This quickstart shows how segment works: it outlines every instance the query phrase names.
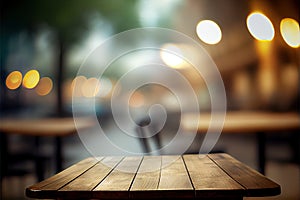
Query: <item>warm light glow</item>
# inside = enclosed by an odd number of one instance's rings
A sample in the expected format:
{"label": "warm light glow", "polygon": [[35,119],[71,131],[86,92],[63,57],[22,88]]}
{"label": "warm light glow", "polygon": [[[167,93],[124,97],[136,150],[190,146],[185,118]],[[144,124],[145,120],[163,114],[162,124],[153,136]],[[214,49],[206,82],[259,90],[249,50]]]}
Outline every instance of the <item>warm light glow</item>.
{"label": "warm light glow", "polygon": [[101,78],[100,82],[100,86],[98,94],[99,97],[104,97],[108,96],[109,92],[110,93],[112,89],[112,83],[110,79],[106,78]]}
{"label": "warm light glow", "polygon": [[260,89],[260,95],[263,101],[263,102],[270,103],[272,96],[272,95],[277,88],[276,87],[276,76],[274,76],[274,71],[270,71],[269,69],[262,69],[258,77],[258,81]]}
{"label": "warm light glow", "polygon": [[129,105],[132,107],[140,107],[144,105],[145,103],[144,95],[142,93],[138,92],[134,92],[131,96],[129,100]]}
{"label": "warm light glow", "polygon": [[38,84],[40,77],[39,72],[36,70],[32,70],[28,71],[25,75],[23,79],[23,86],[26,88],[30,89],[34,88]]}
{"label": "warm light glow", "polygon": [[8,89],[14,90],[18,88],[21,84],[22,80],[22,76],[21,72],[17,71],[14,71],[12,72],[7,76],[6,81],[6,85]]}
{"label": "warm light glow", "polygon": [[38,95],[43,96],[44,96],[50,93],[53,87],[53,83],[52,80],[48,77],[45,77],[41,78],[36,88],[35,87],[35,91],[36,91]]}
{"label": "warm light glow", "polygon": [[82,89],[81,89],[83,84],[87,81],[87,78],[84,76],[78,76],[74,78],[71,85],[73,95],[76,97],[78,97],[82,96]]}
{"label": "warm light glow", "polygon": [[166,64],[171,67],[176,68],[181,68],[182,63],[183,65],[182,53],[180,49],[176,45],[172,44],[166,44],[161,47],[161,49],[160,54],[161,58],[165,64]]}
{"label": "warm light glow", "polygon": [[63,84],[63,98],[65,102],[67,102],[71,101],[73,93],[73,86],[72,88],[73,79],[68,79],[64,81]]}
{"label": "warm light glow", "polygon": [[257,40],[270,41],[274,38],[274,28],[272,23],[269,19],[268,17],[261,13],[255,12],[256,13],[251,13],[247,18],[247,27],[252,36]]}
{"label": "warm light glow", "polygon": [[209,20],[204,20],[202,21],[201,21],[197,24],[196,31],[199,38],[204,42],[208,44],[216,44],[220,42],[222,37],[222,33],[220,28],[218,24],[213,21]]}
{"label": "warm light glow", "polygon": [[95,97],[98,92],[99,92],[100,84],[99,80],[96,78],[90,78],[86,80],[83,84],[81,88],[81,93],[82,91],[83,96],[88,97]]}
{"label": "warm light glow", "polygon": [[256,41],[255,46],[256,44],[256,50],[261,60],[265,60],[269,57],[265,55],[269,55],[272,50],[272,43],[271,43],[267,41]]}
{"label": "warm light glow", "polygon": [[251,77],[248,71],[237,71],[234,75],[232,79],[233,83],[232,86],[232,90],[236,105],[243,108],[246,108],[251,105],[250,104],[252,93],[251,95],[251,90],[253,87],[251,81]]}
{"label": "warm light glow", "polygon": [[295,20],[290,18],[286,18],[282,20],[280,24],[280,31],[283,38],[286,43],[290,46],[294,48],[298,48],[300,45],[300,38],[299,23]]}

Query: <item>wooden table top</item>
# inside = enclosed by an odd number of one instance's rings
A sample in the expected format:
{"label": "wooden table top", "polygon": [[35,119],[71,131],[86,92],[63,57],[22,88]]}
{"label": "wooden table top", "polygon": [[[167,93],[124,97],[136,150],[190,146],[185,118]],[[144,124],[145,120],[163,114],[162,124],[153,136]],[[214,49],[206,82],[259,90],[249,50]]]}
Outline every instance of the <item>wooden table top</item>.
{"label": "wooden table top", "polygon": [[[268,112],[257,112],[235,111],[231,111],[226,113],[226,115],[222,131],[222,133],[245,133],[268,132],[276,132],[294,130],[300,130],[300,114],[295,112],[282,113]],[[197,130],[198,133],[206,133],[210,124],[212,129],[215,126],[221,126],[223,122],[222,120],[211,123],[211,115],[208,113],[201,113],[199,114],[188,114],[184,115],[182,120],[183,126],[186,131],[193,131]],[[218,119],[221,115],[216,114]]]}
{"label": "wooden table top", "polygon": [[[214,154],[202,155],[197,155],[171,156],[149,156],[88,158],[41,182],[31,186],[26,189],[26,195],[31,198],[50,199],[48,198],[95,199],[154,199],[159,198],[164,199],[168,198],[175,199],[193,199],[197,198],[218,199],[243,199],[244,196],[271,196],[280,194],[281,190],[279,185],[240,162],[227,154]],[[124,172],[124,170],[131,170],[131,172]]]}
{"label": "wooden table top", "polygon": [[76,133],[77,130],[91,127],[95,125],[95,120],[89,117],[76,118],[76,125],[72,117],[62,118],[38,118],[34,119],[26,118],[0,118],[0,132],[9,133],[14,133],[26,135],[37,136],[64,136]]}

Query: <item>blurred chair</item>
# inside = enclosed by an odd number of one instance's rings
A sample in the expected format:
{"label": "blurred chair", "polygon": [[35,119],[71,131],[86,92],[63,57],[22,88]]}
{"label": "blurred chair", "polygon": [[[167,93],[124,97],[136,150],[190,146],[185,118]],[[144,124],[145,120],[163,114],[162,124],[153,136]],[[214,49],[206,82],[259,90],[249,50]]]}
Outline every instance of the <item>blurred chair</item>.
{"label": "blurred chair", "polygon": [[37,180],[40,181],[44,179],[45,169],[47,162],[49,162],[50,158],[49,156],[43,155],[38,151],[39,145],[39,138],[37,137],[34,138],[34,146],[30,145],[31,148],[22,149],[19,151],[11,151],[9,148],[9,144],[8,135],[4,134],[5,133],[0,133],[1,153],[1,182],[4,177],[17,176],[23,176],[29,174],[34,174]]}
{"label": "blurred chair", "polygon": [[[149,117],[145,117],[138,122],[138,126],[136,127],[136,131],[138,138],[140,141],[143,151],[143,153],[149,154],[153,154],[152,152],[161,148],[161,140],[160,135],[161,131],[160,131],[152,136],[151,137],[153,130],[154,132],[154,127],[148,126],[150,127],[146,127],[150,124],[151,120]],[[154,149],[152,144],[156,145]]]}
{"label": "blurred chair", "polygon": [[[138,125],[136,128],[136,133],[142,147],[143,153],[148,154],[155,154],[152,152],[160,149],[160,154],[173,154],[173,151],[166,151],[162,152],[161,148],[169,141],[173,139],[179,127],[181,119],[181,113],[168,113],[168,116],[163,128],[159,131],[157,131],[157,126],[155,126],[155,122],[152,122],[151,126],[148,126],[152,120],[148,117],[144,117],[137,123]],[[193,143],[187,149],[183,154],[198,154],[204,138],[206,134],[196,134]],[[226,150],[220,147],[212,149],[210,153],[225,153]],[[156,131],[157,133],[153,135]]]}

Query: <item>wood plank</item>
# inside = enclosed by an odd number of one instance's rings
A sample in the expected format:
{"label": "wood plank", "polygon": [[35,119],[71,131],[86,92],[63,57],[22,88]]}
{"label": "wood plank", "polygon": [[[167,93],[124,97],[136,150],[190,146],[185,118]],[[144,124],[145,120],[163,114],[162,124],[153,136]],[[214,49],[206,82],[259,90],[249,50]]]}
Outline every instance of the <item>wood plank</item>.
{"label": "wood plank", "polygon": [[230,176],[246,189],[244,195],[249,197],[260,196],[272,196],[280,194],[281,192],[280,186],[266,177],[237,160],[227,154],[210,154],[209,157],[213,161],[221,168]]}
{"label": "wood plank", "polygon": [[[125,157],[123,160],[119,157],[108,157],[104,158],[100,161],[95,158],[88,158],[72,166],[58,174],[46,180],[32,186],[26,189],[26,196],[34,198],[45,198],[49,199],[53,198],[82,199],[179,199],[187,198],[216,199],[242,199],[243,196],[270,196],[280,194],[280,186],[262,175],[226,154],[209,154],[200,159],[198,155],[170,156]],[[148,172],[153,169],[156,170]]]}
{"label": "wood plank", "polygon": [[93,198],[93,196],[91,192],[115,167],[122,159],[124,157],[105,157],[104,159],[99,162],[91,168],[63,187],[58,191],[57,196],[57,197],[62,198],[66,198],[73,199],[77,198],[84,199],[88,199]]}
{"label": "wood plank", "polygon": [[145,156],[140,166],[132,185],[130,189],[130,198],[133,199],[142,199],[146,197],[153,198],[160,195],[158,193],[157,195],[157,190],[160,178],[161,162],[161,156]]}
{"label": "wood plank", "polygon": [[162,190],[167,189],[165,190],[170,190],[179,189],[188,190],[193,189],[192,185],[185,167],[183,160],[181,156],[162,156],[162,162],[161,177],[159,185],[159,189]]}
{"label": "wood plank", "polygon": [[129,198],[129,189],[132,183],[138,169],[143,158],[144,157],[125,157],[111,173],[93,190],[94,192],[93,198],[108,198],[112,199],[125,198]]}
{"label": "wood plank", "polygon": [[226,198],[241,198],[243,193],[244,188],[229,176],[221,169],[209,158],[205,155],[184,155],[183,158],[189,173],[193,185],[195,189],[197,198],[215,198],[219,197]]}
{"label": "wood plank", "polygon": [[131,188],[129,189],[132,191],[137,191],[142,190],[140,191],[151,190],[157,190],[160,176],[161,161],[161,157],[159,156],[145,156],[143,160],[137,173]]}
{"label": "wood plank", "polygon": [[161,194],[168,195],[171,197],[176,198],[193,198],[194,196],[194,189],[191,182],[187,171],[185,165],[181,156],[162,156],[162,164],[161,175],[159,184],[158,189],[159,190]]}
{"label": "wood plank", "polygon": [[61,172],[39,183],[35,184],[31,186],[26,189],[26,195],[33,198],[40,198],[44,197],[49,198],[55,198],[58,189],[59,189],[71,181],[76,178],[99,162],[102,158],[96,158],[92,157],[84,160],[76,164],[75,164]]}

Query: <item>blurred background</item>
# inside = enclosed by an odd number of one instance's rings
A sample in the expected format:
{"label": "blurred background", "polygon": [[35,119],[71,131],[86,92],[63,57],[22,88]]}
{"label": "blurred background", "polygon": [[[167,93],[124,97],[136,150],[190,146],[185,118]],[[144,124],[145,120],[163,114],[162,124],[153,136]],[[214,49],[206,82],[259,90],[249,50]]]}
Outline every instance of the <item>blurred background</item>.
{"label": "blurred background", "polygon": [[[299,114],[300,90],[299,74],[300,65],[299,48],[300,44],[299,21],[299,1],[295,0],[244,0],[240,1],[232,0],[155,0],[151,1],[141,0],[114,1],[98,0],[71,0],[67,1],[49,0],[42,1],[36,0],[17,1],[13,0],[2,0],[1,5],[1,43],[0,118],[65,118],[72,117],[72,96],[76,97],[76,103],[82,105],[82,115],[89,115],[90,111],[84,106],[91,98],[96,100],[95,107],[99,120],[112,135],[119,131],[113,123],[110,108],[110,97],[119,78],[130,65],[130,59],[137,59],[137,57],[122,59],[105,72],[101,80],[93,76],[92,69],[89,77],[76,74],[89,53],[114,34],[134,28],[149,27],[159,27],[172,29],[185,34],[193,39],[205,49],[216,64],[224,82],[226,93],[228,111],[264,111],[278,113],[292,112]],[[293,132],[267,134],[267,152],[266,175],[282,185],[283,195],[272,199],[300,199],[300,190],[299,149],[293,147],[299,145],[299,136]],[[157,86],[146,86],[134,92],[129,103],[132,109],[141,109],[155,103],[163,104],[168,112],[167,132],[178,127],[172,122],[178,119],[179,106],[171,92],[165,88]],[[257,142],[255,134],[227,134],[221,136],[214,150],[227,152],[252,167],[258,170],[256,152]],[[191,66],[179,59],[162,53],[161,58],[166,65],[176,70],[185,76],[199,97],[199,105],[202,110],[210,110],[210,99],[206,86],[201,77]],[[37,181],[33,173],[25,173],[20,175],[3,176],[1,194],[3,199],[23,199],[24,187]],[[63,138],[64,168],[90,155],[76,134]],[[10,133],[7,137],[9,152],[18,153],[26,148],[30,151],[35,142],[34,138]],[[50,155],[54,147],[52,137],[41,137],[41,151],[49,156],[44,176],[48,177],[54,174],[54,158]],[[193,49],[181,44],[166,44],[165,48],[181,54],[193,54]],[[195,142],[186,153],[199,153],[199,143]],[[114,53],[113,48],[105,52],[110,56]],[[17,186],[15,191],[10,189],[11,185]],[[74,85],[79,85],[80,89],[74,90]],[[125,41],[124,45],[130,45],[130,41]],[[2,165],[9,165],[1,160]],[[120,48],[117,43],[114,48]],[[135,148],[140,148],[139,143]],[[19,164],[19,168],[25,164]],[[31,164],[25,165],[30,168]]]}

